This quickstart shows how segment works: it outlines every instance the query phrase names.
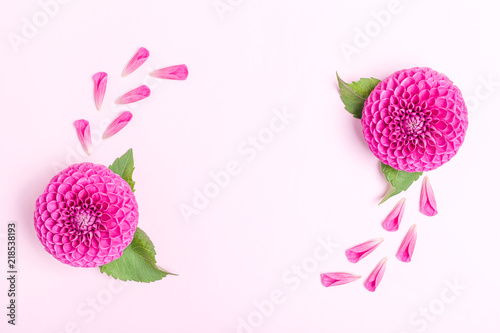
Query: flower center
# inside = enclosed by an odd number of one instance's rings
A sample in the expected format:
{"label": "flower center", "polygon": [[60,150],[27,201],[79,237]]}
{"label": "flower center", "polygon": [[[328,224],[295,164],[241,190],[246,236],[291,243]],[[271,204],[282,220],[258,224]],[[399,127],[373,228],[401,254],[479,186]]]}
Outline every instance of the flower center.
{"label": "flower center", "polygon": [[73,218],[73,222],[75,226],[78,230],[87,230],[91,228],[94,224],[96,221],[96,216],[93,214],[89,212],[84,210],[77,211]]}

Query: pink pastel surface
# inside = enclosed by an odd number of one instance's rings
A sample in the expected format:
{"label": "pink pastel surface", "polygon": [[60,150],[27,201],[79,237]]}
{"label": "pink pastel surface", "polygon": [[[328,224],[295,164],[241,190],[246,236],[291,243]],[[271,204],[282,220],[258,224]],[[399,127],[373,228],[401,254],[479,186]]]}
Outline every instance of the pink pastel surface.
{"label": "pink pastel surface", "polygon": [[[495,1],[449,1],[401,0],[397,12],[367,44],[360,36],[358,51],[347,60],[340,47],[343,43],[354,45],[357,32],[376,19],[370,13],[388,10],[390,1],[242,1],[220,19],[211,1],[60,1],[58,12],[14,53],[7,34],[20,34],[24,23],[42,10],[38,0],[11,1],[0,13],[2,118],[0,122],[0,147],[2,183],[0,189],[1,333],[127,332],[250,333],[247,324],[254,333],[316,333],[417,332],[425,326],[425,333],[500,332],[498,266],[500,178],[489,175],[489,167],[497,168],[500,87],[491,84],[500,81],[500,54],[497,39],[500,23]],[[469,131],[457,155],[441,167],[429,173],[440,213],[430,219],[419,212],[420,179],[406,192],[377,206],[387,188],[378,162],[364,141],[361,124],[345,111],[336,89],[335,71],[347,82],[370,76],[383,78],[399,69],[427,65],[451,77],[469,102]],[[34,204],[54,175],[69,164],[84,162],[107,165],[130,148],[134,148],[136,193],[140,217],[138,225],[155,243],[159,265],[179,275],[152,284],[118,283],[95,268],[76,268],[60,263],[44,250],[33,226]],[[18,232],[18,321],[16,326],[7,325],[6,224],[16,220]],[[214,177],[224,186],[188,224],[178,210],[181,203],[192,206],[196,191],[214,191]],[[408,227],[418,222],[418,242],[411,264],[400,263],[394,256]],[[378,237],[386,239],[377,250],[356,264],[348,262],[343,252],[352,245]],[[186,81],[156,80],[147,73],[174,64],[187,64],[190,74]],[[403,196],[407,198],[404,218],[398,233],[387,233],[380,224]],[[319,280],[321,272],[349,272],[363,276],[359,281],[325,289]],[[106,95],[100,112],[95,109],[91,76],[101,70],[109,74]],[[90,121],[93,149],[90,157],[83,152],[72,123],[81,118]],[[123,107],[113,104],[117,96],[146,83],[151,89],[151,97]],[[383,280],[373,294],[362,285],[381,257],[390,258]],[[151,54],[147,62],[122,80],[122,69],[139,46],[147,46]],[[123,130],[108,140],[101,140],[106,127],[123,111],[131,111],[135,117]],[[420,308],[428,309],[432,322],[420,314]]]}

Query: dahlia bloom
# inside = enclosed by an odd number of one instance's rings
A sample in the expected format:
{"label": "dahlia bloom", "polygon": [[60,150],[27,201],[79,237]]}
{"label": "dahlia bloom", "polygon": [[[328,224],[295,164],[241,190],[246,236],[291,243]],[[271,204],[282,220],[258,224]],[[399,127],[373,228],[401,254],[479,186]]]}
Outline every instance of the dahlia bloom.
{"label": "dahlia bloom", "polygon": [[41,196],[37,200],[34,215],[35,227],[39,239],[47,251],[57,259],[66,264],[77,267],[94,267],[106,264],[120,257],[127,246],[132,242],[138,221],[138,206],[134,195],[128,183],[105,166],[88,163],[82,163],[73,165],[62,171],[52,179]]}
{"label": "dahlia bloom", "polygon": [[457,152],[463,142],[468,125],[467,109],[460,91],[448,77],[429,68],[422,68],[416,67],[396,72],[378,84],[371,93],[365,102],[362,114],[363,133],[371,151],[384,163],[398,170],[409,172],[419,172],[433,170],[450,160]]}

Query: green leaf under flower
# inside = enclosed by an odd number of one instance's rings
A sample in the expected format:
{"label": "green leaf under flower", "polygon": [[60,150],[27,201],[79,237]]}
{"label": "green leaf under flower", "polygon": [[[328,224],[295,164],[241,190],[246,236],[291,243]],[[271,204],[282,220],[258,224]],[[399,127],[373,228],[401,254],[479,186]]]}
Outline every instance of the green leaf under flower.
{"label": "green leaf under flower", "polygon": [[135,187],[135,181],[132,180],[132,175],[135,168],[134,166],[133,153],[132,149],[130,149],[121,157],[116,159],[110,167],[108,168],[117,174],[122,178],[130,185],[132,192],[135,192],[134,185]]}
{"label": "green leaf under flower", "polygon": [[[101,272],[120,280],[127,281],[145,282],[147,283],[159,280],[168,275],[177,275],[168,272],[160,267],[156,263],[156,253],[155,248],[151,240],[144,231],[137,227],[132,241],[123,252],[122,256],[107,264],[100,267]],[[125,180],[130,186],[132,191],[135,191],[134,187],[135,183],[132,179],[132,175],[135,168],[132,149],[129,149],[123,156],[115,160],[109,168]]]}
{"label": "green leaf under flower", "polygon": [[381,204],[393,196],[398,194],[403,191],[406,191],[414,181],[415,181],[421,176],[423,172],[415,172],[411,173],[400,170],[395,169],[381,162],[382,173],[383,172],[387,180],[390,184],[390,187],[382,200],[379,204]]}
{"label": "green leaf under flower", "polygon": [[154,245],[146,233],[139,228],[137,228],[131,243],[123,252],[121,257],[107,264],[100,267],[100,271],[120,280],[127,281],[145,282],[147,283],[159,280],[168,275],[176,275],[171,273],[170,273],[156,265],[156,253]]}
{"label": "green leaf under flower", "polygon": [[364,105],[366,99],[370,94],[373,89],[377,86],[380,80],[373,78],[363,78],[358,81],[348,84],[339,77],[337,72],[337,76],[339,87],[341,100],[343,101],[346,110],[352,114],[356,118],[361,119]]}

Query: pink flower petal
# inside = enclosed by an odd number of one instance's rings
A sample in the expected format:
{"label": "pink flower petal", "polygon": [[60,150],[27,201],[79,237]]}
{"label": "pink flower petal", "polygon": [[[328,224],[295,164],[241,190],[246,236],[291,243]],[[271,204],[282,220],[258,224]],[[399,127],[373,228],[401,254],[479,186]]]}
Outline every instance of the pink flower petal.
{"label": "pink flower petal", "polygon": [[107,73],[103,72],[99,72],[93,75],[94,87],[94,99],[96,108],[97,108],[100,112],[103,101],[106,90],[107,84],[107,77],[108,77]]}
{"label": "pink flower petal", "polygon": [[383,222],[382,225],[384,229],[391,232],[399,230],[399,226],[402,219],[405,207],[406,198],[403,198],[398,202],[390,213]]}
{"label": "pink flower petal", "polygon": [[415,246],[417,238],[417,231],[416,224],[414,224],[409,230],[403,240],[398,250],[396,255],[397,259],[403,262],[409,262],[411,261]]}
{"label": "pink flower petal", "polygon": [[345,253],[348,260],[352,263],[356,263],[371,253],[383,242],[383,238],[378,238],[363,243],[355,246],[351,248],[347,249]]}
{"label": "pink flower petal", "polygon": [[358,280],[361,276],[348,273],[336,272],[334,273],[327,273],[321,274],[321,281],[322,285],[326,287],[342,285],[345,284]]}
{"label": "pink flower petal", "polygon": [[434,194],[429,179],[428,181],[428,176],[425,176],[423,180],[422,185],[420,199],[420,212],[427,216],[433,216],[437,214],[437,206]]}
{"label": "pink flower petal", "polygon": [[122,113],[110,124],[106,130],[103,135],[103,139],[106,139],[112,136],[118,132],[123,128],[129,123],[133,116],[131,112],[127,111],[126,111]]}
{"label": "pink flower petal", "polygon": [[116,99],[115,103],[118,104],[127,104],[139,101],[145,98],[150,96],[151,92],[148,86],[147,85],[143,85],[131,91]]}
{"label": "pink flower petal", "polygon": [[154,77],[162,79],[179,80],[186,80],[186,79],[188,75],[188,69],[186,65],[183,64],[181,65],[172,66],[156,70],[150,73],[151,76]]}
{"label": "pink flower petal", "polygon": [[91,137],[90,130],[89,122],[87,120],[81,119],[76,121],[75,122],[74,124],[76,129],[78,138],[85,152],[90,156],[92,151]]}
{"label": "pink flower petal", "polygon": [[374,269],[370,274],[366,280],[364,284],[365,288],[371,292],[374,292],[378,286],[385,272],[387,260],[387,256],[378,263]]}
{"label": "pink flower petal", "polygon": [[138,68],[148,59],[149,55],[149,51],[145,48],[141,47],[137,52],[130,60],[124,69],[122,73],[122,77],[125,77],[133,72]]}

